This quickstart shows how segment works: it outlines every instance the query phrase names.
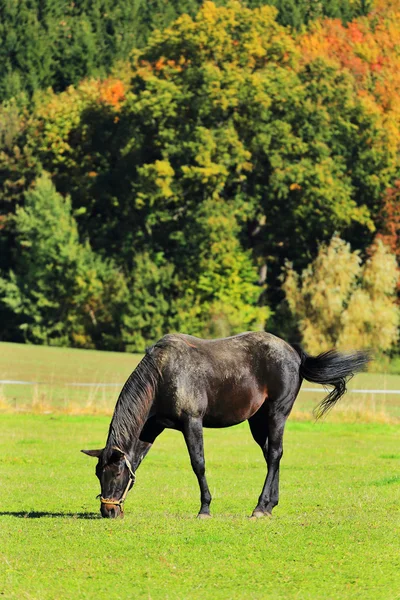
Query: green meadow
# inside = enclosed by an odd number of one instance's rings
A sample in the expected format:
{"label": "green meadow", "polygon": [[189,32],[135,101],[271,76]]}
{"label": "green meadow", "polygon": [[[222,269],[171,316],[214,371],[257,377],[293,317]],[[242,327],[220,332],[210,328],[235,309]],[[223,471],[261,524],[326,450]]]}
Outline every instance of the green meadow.
{"label": "green meadow", "polygon": [[281,477],[281,501],[272,518],[253,521],[248,519],[264,480],[264,461],[245,424],[225,431],[207,430],[205,436],[208,479],[213,496],[213,519],[201,522],[195,518],[198,507],[198,490],[180,434],[166,431],[159,439],[139,470],[137,484],[127,499],[125,520],[110,521],[99,518],[98,485],[94,473],[95,460],[80,454],[80,447],[98,447],[104,443],[109,421],[107,417],[32,415],[2,415],[1,458],[2,499],[0,513],[0,596],[11,599],[112,599],[129,598],[174,599],[354,598],[392,600],[400,596],[400,512],[400,454],[398,429],[389,425],[288,423]]}
{"label": "green meadow", "polygon": [[[106,352],[41,346],[34,346],[10,343],[0,343],[0,380],[33,382],[25,385],[15,384],[0,384],[0,405],[4,411],[10,408],[15,411],[27,410],[39,412],[53,411],[76,412],[86,411],[91,414],[101,412],[111,413],[120,388],[139,362],[141,356],[125,353]],[[102,382],[115,385],[101,386]]]}
{"label": "green meadow", "polygon": [[[96,401],[85,388],[78,388],[72,402],[78,414],[68,414],[68,382],[123,382],[140,357],[129,355],[0,344],[1,379],[39,380],[44,397],[34,405],[31,386],[15,386],[15,399],[3,385],[0,446],[0,598],[22,600],[116,599],[333,599],[394,600],[400,598],[400,441],[395,396],[387,406],[371,408],[368,422],[361,422],[356,411],[342,412],[343,422],[325,421],[297,420],[297,412],[287,425],[281,469],[281,500],[272,517],[254,521],[249,519],[265,478],[265,462],[259,449],[253,441],[246,424],[223,430],[204,430],[208,480],[213,497],[211,520],[198,520],[199,493],[196,478],[192,472],[182,435],[168,430],[159,437],[138,472],[137,482],[127,499],[124,520],[104,520],[99,517],[98,484],[94,474],[95,460],[80,453],[79,449],[103,447],[110,418],[102,414],[85,414]],[[365,374],[361,380],[363,385],[396,385],[396,377]],[[305,391],[299,401],[298,415],[305,420],[311,399]],[[104,412],[109,411],[118,394],[118,385],[104,396]],[[385,413],[388,422],[378,422]]]}

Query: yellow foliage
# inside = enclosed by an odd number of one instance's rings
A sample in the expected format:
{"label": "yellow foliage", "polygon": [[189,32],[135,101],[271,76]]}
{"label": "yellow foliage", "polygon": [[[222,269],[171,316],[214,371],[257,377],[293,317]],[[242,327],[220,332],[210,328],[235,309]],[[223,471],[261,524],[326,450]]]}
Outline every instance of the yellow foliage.
{"label": "yellow foliage", "polygon": [[390,253],[386,245],[379,238],[374,246],[370,257],[366,263],[363,277],[365,286],[371,297],[379,297],[385,293],[384,291],[388,289],[388,294],[392,294],[391,290],[395,290],[399,277],[395,255]]}
{"label": "yellow foliage", "polygon": [[370,257],[363,266],[357,251],[351,252],[350,245],[335,235],[328,246],[323,245],[314,261],[299,277],[289,265],[283,287],[290,310],[297,317],[305,348],[314,355],[333,346],[341,349],[370,348],[380,352],[388,351],[398,339],[399,311],[396,301],[396,289],[399,276],[395,257],[379,239],[372,247]]}
{"label": "yellow foliage", "polygon": [[143,181],[146,182],[146,186],[152,193],[142,193],[138,194],[136,204],[138,208],[145,204],[147,198],[150,204],[154,203],[154,200],[165,199],[173,199],[174,195],[172,187],[175,172],[168,160],[157,160],[152,164],[146,164],[138,169]]}

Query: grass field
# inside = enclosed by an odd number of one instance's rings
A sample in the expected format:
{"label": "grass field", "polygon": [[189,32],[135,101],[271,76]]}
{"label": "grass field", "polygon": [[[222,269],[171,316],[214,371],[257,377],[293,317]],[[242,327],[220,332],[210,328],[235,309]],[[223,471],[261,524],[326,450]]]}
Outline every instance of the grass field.
{"label": "grass field", "polygon": [[0,385],[0,406],[4,409],[10,407],[14,410],[33,409],[39,412],[65,410],[71,412],[80,412],[85,410],[91,414],[98,412],[111,412],[121,385],[104,387],[100,386],[82,386],[70,385],[77,383],[111,383],[122,384],[137,365],[142,356],[123,353],[105,352],[5,343],[0,343],[0,380],[9,380],[38,382],[32,385]]}
{"label": "grass field", "polygon": [[127,500],[125,520],[109,521],[98,517],[98,485],[94,475],[95,461],[78,452],[81,447],[98,447],[104,444],[109,421],[107,417],[2,414],[2,432],[0,443],[2,498],[0,513],[0,597],[10,599],[171,599],[333,599],[394,600],[400,598],[399,508],[400,500],[400,461],[398,428],[389,425],[308,423],[289,423],[285,436],[285,453],[282,464],[280,503],[271,519],[248,520],[264,479],[264,462],[245,425],[223,430],[206,430],[205,437],[208,478],[213,497],[212,510],[214,518],[205,522],[194,518],[198,507],[198,490],[181,436],[176,432],[164,432],[139,470],[137,483]]}
{"label": "grass field", "polygon": [[[122,383],[141,357],[131,355],[0,344],[0,379],[34,381],[36,385],[3,385],[1,397],[0,475],[1,487],[0,522],[0,597],[7,599],[53,600],[195,599],[327,599],[400,600],[400,472],[399,397],[392,395],[367,398],[359,394],[349,394],[324,422],[303,421],[323,395],[302,391],[284,437],[285,450],[281,470],[281,500],[271,519],[249,520],[265,476],[265,463],[245,424],[224,430],[205,430],[205,443],[208,480],[213,497],[211,521],[196,520],[200,497],[182,437],[178,432],[164,431],[139,470],[137,483],[127,499],[125,520],[110,521],[99,518],[98,483],[94,475],[95,460],[81,454],[79,449],[103,447],[106,438],[110,414],[120,387],[76,387],[71,383]],[[367,373],[356,378],[353,387],[373,389],[400,389],[400,377]]]}

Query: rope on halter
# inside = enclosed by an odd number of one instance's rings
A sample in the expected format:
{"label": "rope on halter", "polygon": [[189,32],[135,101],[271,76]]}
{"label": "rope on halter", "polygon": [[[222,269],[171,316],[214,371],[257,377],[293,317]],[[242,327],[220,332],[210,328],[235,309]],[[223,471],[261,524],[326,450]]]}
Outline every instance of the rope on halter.
{"label": "rope on halter", "polygon": [[127,467],[129,472],[129,479],[126,487],[122,496],[120,500],[116,500],[100,497],[100,501],[102,504],[106,504],[118,506],[123,510],[123,504],[125,500],[129,490],[131,488],[131,484],[134,484],[136,479],[136,475],[132,468],[132,466],[125,453],[117,446],[113,446],[112,449],[119,451],[123,456]]}

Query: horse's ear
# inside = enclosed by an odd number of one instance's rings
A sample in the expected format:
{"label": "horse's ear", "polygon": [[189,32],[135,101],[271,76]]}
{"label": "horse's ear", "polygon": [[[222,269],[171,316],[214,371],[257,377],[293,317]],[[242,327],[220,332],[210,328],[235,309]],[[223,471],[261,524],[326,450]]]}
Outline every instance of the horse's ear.
{"label": "horse's ear", "polygon": [[99,450],[81,450],[81,452],[89,456],[95,457],[99,458],[101,454],[104,451],[101,449],[97,449]]}
{"label": "horse's ear", "polygon": [[112,453],[110,458],[110,462],[115,462],[115,461],[120,459],[125,456],[125,454],[119,447],[113,446],[112,449]]}

